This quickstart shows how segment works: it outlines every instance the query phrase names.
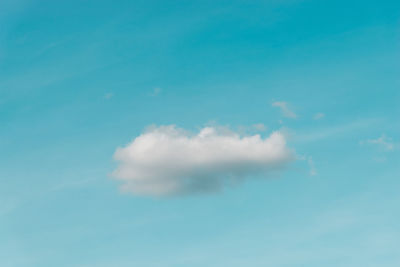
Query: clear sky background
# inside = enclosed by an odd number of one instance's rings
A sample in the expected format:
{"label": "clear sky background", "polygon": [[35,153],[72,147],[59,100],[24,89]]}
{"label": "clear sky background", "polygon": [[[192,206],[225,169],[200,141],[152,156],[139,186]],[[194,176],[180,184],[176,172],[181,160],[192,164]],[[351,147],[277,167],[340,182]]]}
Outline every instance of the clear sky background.
{"label": "clear sky background", "polygon": [[[98,267],[219,266],[400,267],[400,59],[399,54],[400,2],[393,0],[374,0],[164,1],[63,1],[1,0],[0,9],[0,267],[94,266]],[[235,132],[259,130],[264,138],[276,130],[285,133],[288,147],[297,157],[276,175],[252,179],[217,192],[168,197],[144,196],[121,192],[118,181],[111,175],[118,165],[113,156],[117,148],[125,146],[151,125],[172,125],[195,132],[207,125],[229,126]]]}

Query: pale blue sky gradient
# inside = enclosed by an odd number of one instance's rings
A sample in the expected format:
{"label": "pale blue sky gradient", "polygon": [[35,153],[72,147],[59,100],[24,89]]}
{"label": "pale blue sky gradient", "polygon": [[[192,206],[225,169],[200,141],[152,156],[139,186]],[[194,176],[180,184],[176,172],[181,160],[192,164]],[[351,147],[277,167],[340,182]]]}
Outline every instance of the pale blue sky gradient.
{"label": "pale blue sky gradient", "polygon": [[[375,1],[313,0],[229,1],[73,1],[2,0],[0,7],[0,267],[90,266],[101,267],[221,266],[400,267],[400,120],[400,67],[399,48],[400,2],[392,0]],[[266,124],[265,136],[277,129],[287,133],[289,145],[300,158],[274,179],[251,179],[247,183],[214,194],[169,198],[141,197],[120,193],[117,182],[109,176],[116,166],[112,158],[116,148],[129,142],[151,124],[164,125],[174,124],[185,129],[195,130],[211,123],[238,129],[258,123]],[[288,118],[272,105],[276,101],[286,102],[297,118]],[[375,142],[383,135],[394,149],[386,149],[384,144]],[[313,118],[318,113],[325,114],[321,119]]]}

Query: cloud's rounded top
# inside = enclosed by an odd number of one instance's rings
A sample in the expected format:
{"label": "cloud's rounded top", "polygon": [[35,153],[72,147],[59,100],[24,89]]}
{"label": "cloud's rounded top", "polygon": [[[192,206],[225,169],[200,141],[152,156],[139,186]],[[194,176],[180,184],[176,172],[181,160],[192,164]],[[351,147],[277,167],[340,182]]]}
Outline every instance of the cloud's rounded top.
{"label": "cloud's rounded top", "polygon": [[116,150],[114,157],[119,163],[118,167],[113,173],[114,177],[123,181],[122,189],[136,194],[147,195],[165,195],[215,191],[227,185],[238,182],[256,173],[263,173],[267,174],[273,170],[279,169],[294,158],[292,153],[286,146],[285,136],[279,132],[274,132],[267,138],[263,138],[259,135],[242,136],[226,128],[210,127],[205,127],[196,134],[192,134],[182,129],[177,128],[173,125],[168,126],[152,127],[136,138],[125,147]]}

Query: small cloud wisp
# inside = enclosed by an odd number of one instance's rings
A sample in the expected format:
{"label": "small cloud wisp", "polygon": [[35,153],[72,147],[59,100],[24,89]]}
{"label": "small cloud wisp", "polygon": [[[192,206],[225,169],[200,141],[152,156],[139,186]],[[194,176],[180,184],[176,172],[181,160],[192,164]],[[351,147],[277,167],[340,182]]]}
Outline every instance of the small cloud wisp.
{"label": "small cloud wisp", "polygon": [[297,118],[297,114],[293,112],[293,111],[289,109],[287,102],[277,101],[278,102],[273,102],[272,105],[274,107],[279,107],[283,115],[284,116],[288,118],[295,119]]}
{"label": "small cloud wisp", "polygon": [[363,144],[376,145],[382,148],[387,151],[391,151],[394,150],[395,146],[395,144],[393,143],[391,138],[383,134],[382,136],[376,139],[370,139],[365,141],[361,141],[360,144],[363,145]]}

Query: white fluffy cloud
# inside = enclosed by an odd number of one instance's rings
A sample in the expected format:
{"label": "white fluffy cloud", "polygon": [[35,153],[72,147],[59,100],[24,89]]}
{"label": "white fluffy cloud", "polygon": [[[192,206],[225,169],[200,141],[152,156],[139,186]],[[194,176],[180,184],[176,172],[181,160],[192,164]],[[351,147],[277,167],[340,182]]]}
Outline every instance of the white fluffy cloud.
{"label": "white fluffy cloud", "polygon": [[260,174],[268,175],[272,172],[282,169],[287,163],[294,159],[292,152],[287,147],[284,135],[279,132],[274,132],[268,138],[263,138],[259,135],[247,136],[242,136],[225,128],[211,127],[205,127],[196,134],[192,134],[184,130],[171,125],[151,128],[137,137],[129,144],[116,150],[114,157],[118,162],[117,169],[113,172],[113,176],[122,181],[122,190],[141,195],[164,195],[187,194],[201,192],[217,191],[226,186],[239,183],[251,175]]}
{"label": "white fluffy cloud", "polygon": [[288,118],[292,118],[293,119],[297,118],[297,114],[296,114],[291,110],[289,108],[287,103],[285,102],[278,101],[271,104],[273,105],[271,106],[280,108],[283,115],[284,116]]}

